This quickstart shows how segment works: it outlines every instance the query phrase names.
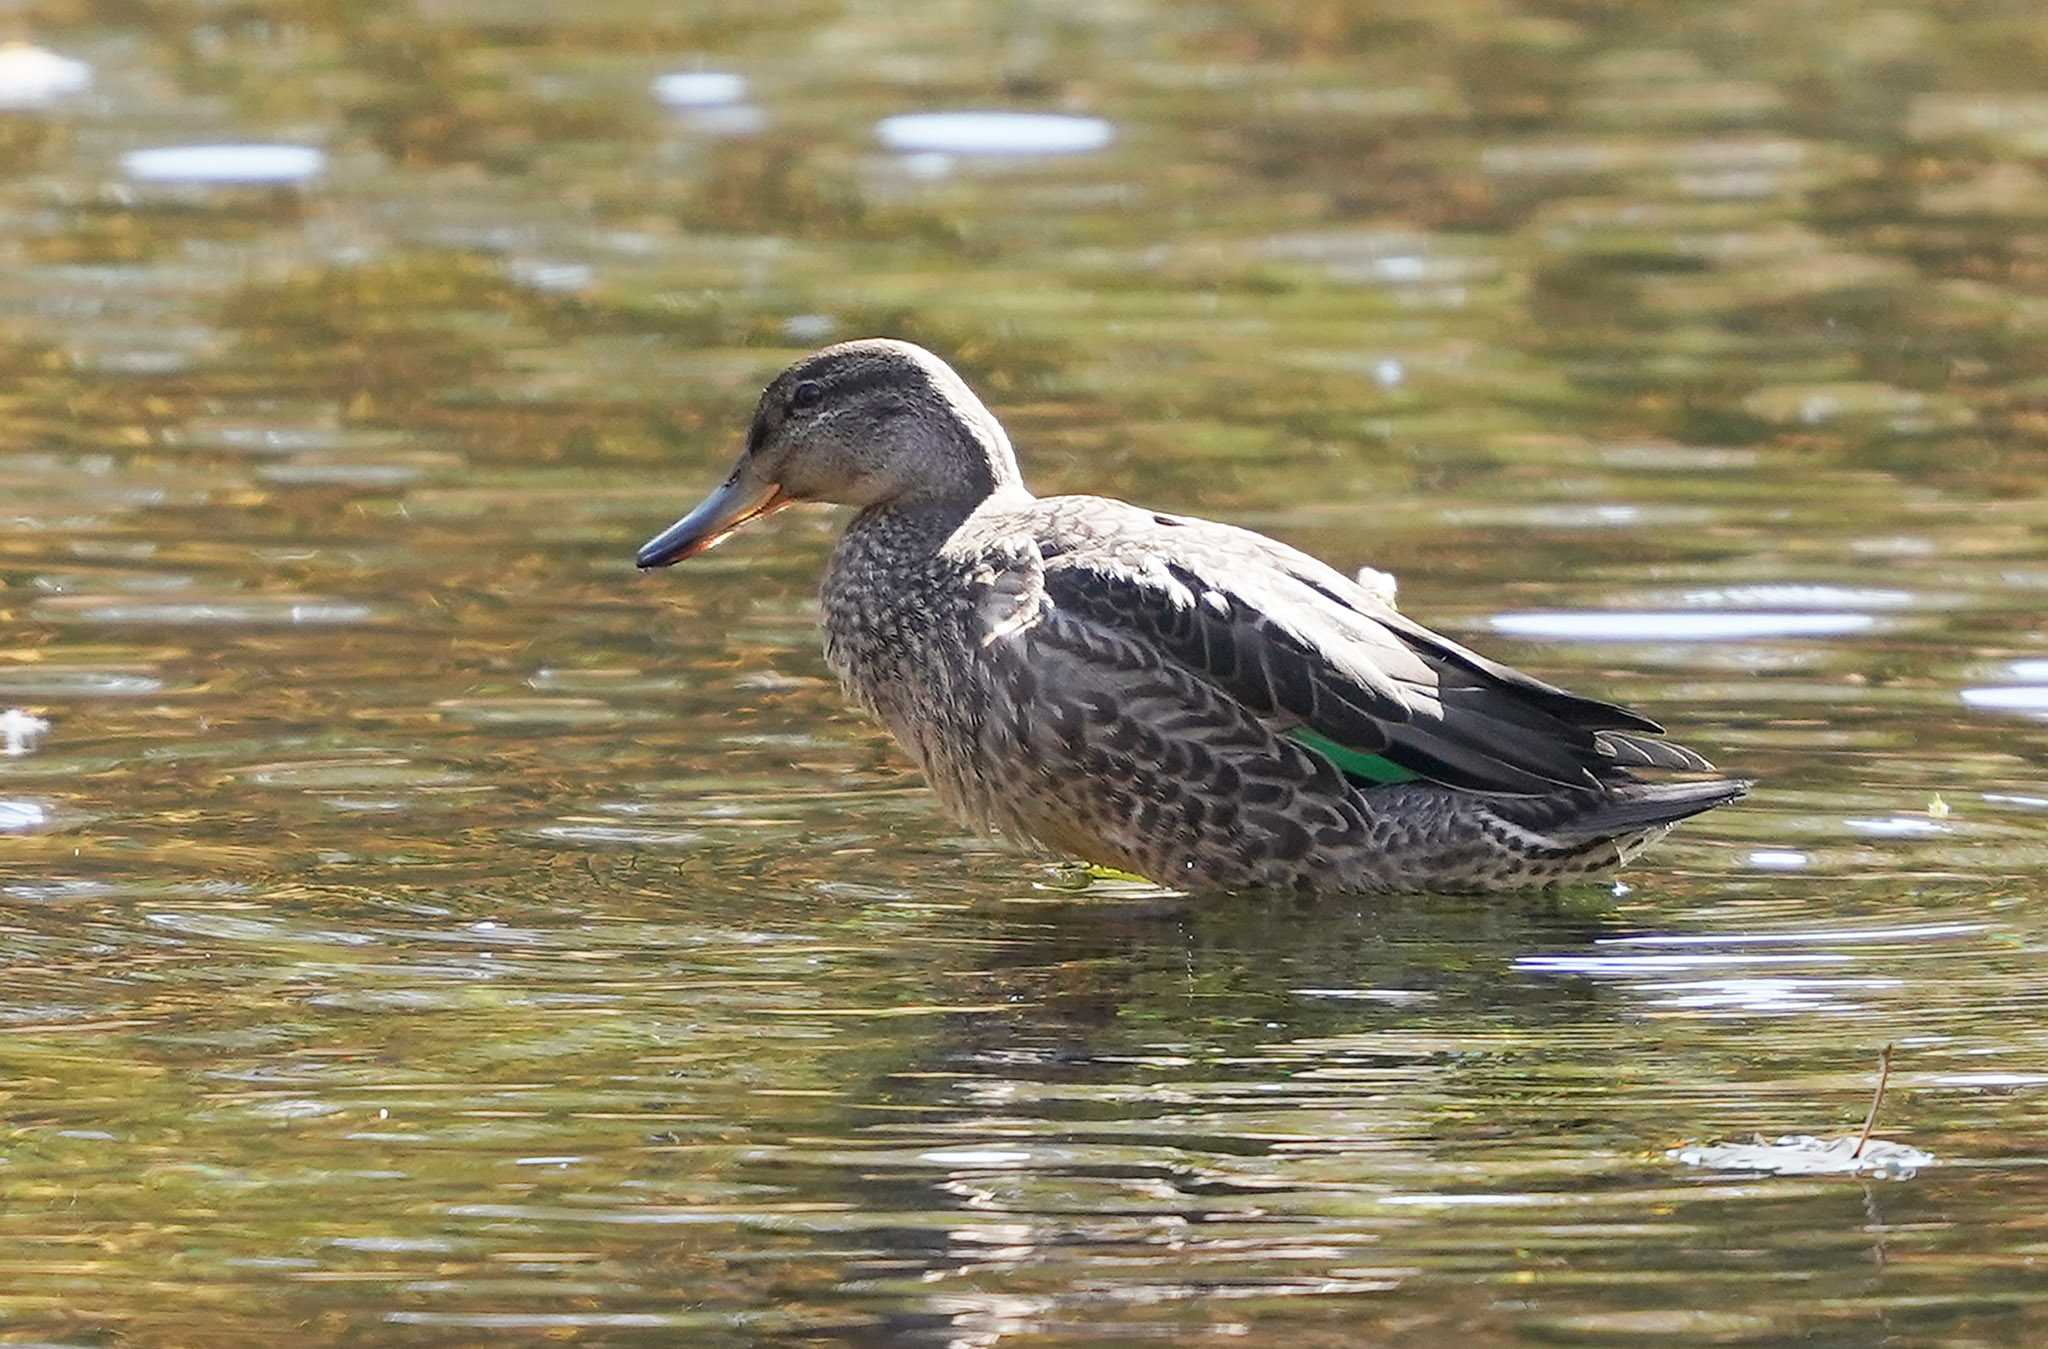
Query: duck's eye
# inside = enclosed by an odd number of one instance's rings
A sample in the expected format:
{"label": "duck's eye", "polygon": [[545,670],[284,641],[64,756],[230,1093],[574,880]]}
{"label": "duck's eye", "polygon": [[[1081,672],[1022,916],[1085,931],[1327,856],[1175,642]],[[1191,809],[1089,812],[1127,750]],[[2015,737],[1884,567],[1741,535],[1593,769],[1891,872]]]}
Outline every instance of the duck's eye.
{"label": "duck's eye", "polygon": [[822,399],[824,390],[820,382],[812,380],[798,382],[791,390],[788,405],[791,411],[800,411],[816,405]]}

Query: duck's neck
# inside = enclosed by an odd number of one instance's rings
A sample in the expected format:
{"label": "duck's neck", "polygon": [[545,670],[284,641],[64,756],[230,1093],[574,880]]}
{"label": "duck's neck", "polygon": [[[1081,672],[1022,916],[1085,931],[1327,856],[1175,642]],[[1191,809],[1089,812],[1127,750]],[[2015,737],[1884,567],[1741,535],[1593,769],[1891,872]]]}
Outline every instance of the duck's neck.
{"label": "duck's neck", "polygon": [[926,457],[924,468],[914,481],[886,499],[863,508],[855,517],[853,528],[887,526],[891,532],[939,544],[987,502],[1030,499],[1008,438],[999,422],[961,386],[970,406],[955,405],[950,416],[926,424],[951,441],[942,452]]}
{"label": "duck's neck", "polygon": [[847,527],[849,536],[859,533],[886,540],[890,548],[905,551],[937,551],[970,517],[987,505],[1008,502],[1028,502],[1032,497],[1011,465],[1011,477],[981,490],[900,496],[859,510]]}
{"label": "duck's neck", "polygon": [[929,468],[898,497],[907,503],[926,501],[965,505],[969,513],[988,497],[1007,492],[1025,491],[1013,449],[1002,424],[962,384],[948,409],[948,415],[930,423],[949,444],[926,463],[939,465],[936,471]]}

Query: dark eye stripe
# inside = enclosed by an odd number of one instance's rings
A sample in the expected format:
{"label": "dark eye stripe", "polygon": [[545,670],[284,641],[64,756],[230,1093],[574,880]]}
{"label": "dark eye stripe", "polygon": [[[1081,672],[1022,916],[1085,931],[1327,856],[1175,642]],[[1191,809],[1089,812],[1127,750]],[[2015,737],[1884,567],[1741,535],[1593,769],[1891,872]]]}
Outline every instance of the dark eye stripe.
{"label": "dark eye stripe", "polygon": [[[832,402],[844,403],[879,387],[893,385],[912,386],[918,381],[915,373],[900,365],[886,362],[867,362],[828,382],[821,380],[803,380],[792,389],[789,408],[797,410],[822,402],[828,390]],[[802,400],[802,392],[806,386],[816,386],[819,390],[818,397],[807,402]]]}

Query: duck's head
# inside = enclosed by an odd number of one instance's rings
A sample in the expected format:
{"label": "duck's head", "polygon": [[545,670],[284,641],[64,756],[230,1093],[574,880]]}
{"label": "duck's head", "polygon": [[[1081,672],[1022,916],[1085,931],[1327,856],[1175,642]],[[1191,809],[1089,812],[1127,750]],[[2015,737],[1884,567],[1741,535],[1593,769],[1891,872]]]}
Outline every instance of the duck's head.
{"label": "duck's head", "polygon": [[640,548],[635,561],[640,568],[667,566],[701,553],[747,523],[795,503],[817,502],[869,507],[899,502],[976,502],[1018,481],[1014,459],[1003,428],[958,375],[941,359],[913,343],[870,338],[824,348],[791,364],[767,386],[757,405],[745,448],[725,481],[694,509]]}

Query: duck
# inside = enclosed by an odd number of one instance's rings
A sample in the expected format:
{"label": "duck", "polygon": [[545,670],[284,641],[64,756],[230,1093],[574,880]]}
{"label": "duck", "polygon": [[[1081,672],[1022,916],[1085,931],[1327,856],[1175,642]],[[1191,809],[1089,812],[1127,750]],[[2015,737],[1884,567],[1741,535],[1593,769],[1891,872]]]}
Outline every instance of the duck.
{"label": "duck", "polygon": [[964,825],[1187,893],[1278,891],[1306,894],[1506,891],[1602,881],[1679,821],[1743,797],[1751,783],[1723,776],[1636,711],[1569,692],[1490,659],[1416,622],[1397,607],[1385,574],[1366,569],[1361,580],[1252,530],[1090,495],[1035,496],[1025,485],[1006,430],[951,365],[908,341],[873,338],[831,345],[794,361],[764,388],[735,467],[702,502],[638,549],[641,570],[675,565],[793,504],[828,503],[853,510],[825,569],[821,593],[825,660],[848,695],[888,728],[949,812]]}

